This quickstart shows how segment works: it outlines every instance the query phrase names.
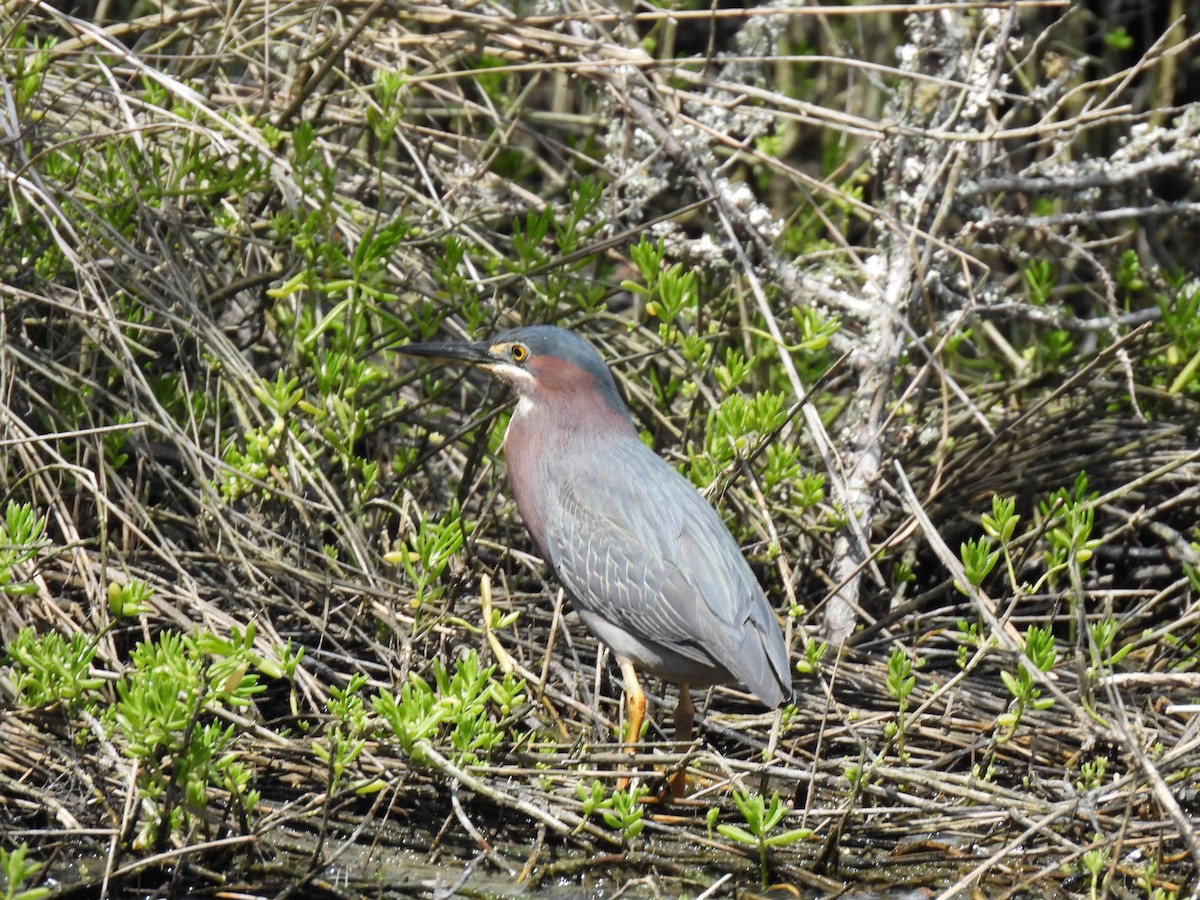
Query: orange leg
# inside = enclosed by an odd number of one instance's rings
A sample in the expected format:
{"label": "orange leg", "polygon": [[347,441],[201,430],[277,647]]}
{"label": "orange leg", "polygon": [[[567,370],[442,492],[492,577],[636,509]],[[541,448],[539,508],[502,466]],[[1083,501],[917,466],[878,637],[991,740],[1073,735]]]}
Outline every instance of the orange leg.
{"label": "orange leg", "polygon": [[[637,745],[645,715],[647,702],[635,669],[631,661],[619,658],[618,663],[625,685],[627,724],[625,742],[625,751],[630,754],[636,753]],[[629,778],[624,776],[617,781],[617,790],[626,790],[629,785]]]}
{"label": "orange leg", "polygon": [[[675,738],[677,742],[691,742],[694,719],[694,707],[691,700],[688,685],[679,684],[679,699],[674,712]],[[668,788],[670,800],[680,800],[686,793],[686,769],[681,769],[671,777]]]}
{"label": "orange leg", "polygon": [[635,669],[631,661],[622,658],[618,663],[625,683],[627,718],[627,726],[625,740],[627,753],[635,753],[646,711],[647,703]]}

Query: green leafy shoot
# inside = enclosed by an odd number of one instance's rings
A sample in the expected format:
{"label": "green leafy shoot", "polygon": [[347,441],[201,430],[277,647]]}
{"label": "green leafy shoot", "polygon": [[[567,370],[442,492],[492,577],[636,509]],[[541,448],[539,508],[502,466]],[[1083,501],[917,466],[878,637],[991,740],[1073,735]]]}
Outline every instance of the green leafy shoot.
{"label": "green leafy shoot", "polygon": [[5,519],[0,525],[0,590],[11,596],[23,596],[37,593],[37,583],[22,579],[20,568],[32,562],[48,541],[45,535],[46,519],[35,514],[31,504],[20,504],[9,500],[6,508]]}
{"label": "green leafy shoot", "polygon": [[626,789],[616,789],[611,795],[609,804],[601,809],[602,817],[610,828],[621,833],[626,842],[632,841],[643,831],[645,823],[644,819],[645,807],[640,801],[648,789],[645,785],[635,784]]}
{"label": "green leafy shoot", "polygon": [[29,627],[22,629],[8,648],[8,655],[12,663],[12,680],[17,703],[24,707],[41,708],[61,704],[70,709],[79,707],[88,708],[95,699],[92,694],[105,684],[101,678],[89,674],[96,650],[96,640],[82,632],[76,632],[68,639],[55,630],[40,636]]}
{"label": "green leafy shoot", "polygon": [[409,537],[408,547],[395,550],[383,556],[386,562],[400,564],[413,586],[413,595],[409,605],[414,609],[420,609],[423,605],[441,596],[441,578],[455,555],[462,547],[464,540],[464,525],[456,502],[442,518],[436,520],[428,519],[423,513]]}
{"label": "green leafy shoot", "polygon": [[28,859],[28,844],[22,843],[10,852],[0,848],[0,900],[40,900],[52,893],[50,887],[27,887],[27,883],[32,882],[42,868],[41,864]]}
{"label": "green leafy shoot", "polygon": [[897,751],[902,761],[907,760],[907,753],[905,749],[905,714],[908,708],[910,696],[915,686],[916,676],[912,674],[912,662],[907,652],[901,646],[894,646],[889,659],[886,686],[889,693],[898,703],[897,718],[886,731],[889,737],[895,737],[897,744]]}
{"label": "green leafy shoot", "polygon": [[151,611],[149,600],[154,596],[154,589],[143,579],[132,577],[123,585],[111,581],[106,592],[110,611],[116,619],[128,618],[146,614]]}
{"label": "green leafy shoot", "polygon": [[228,639],[204,630],[188,636],[170,632],[138,644],[130,655],[130,668],[116,684],[117,702],[109,717],[125,755],[139,762],[137,782],[144,816],[134,845],[161,847],[172,836],[190,835],[195,829],[209,829],[210,788],[224,792],[231,811],[245,819],[258,803],[259,792],[251,787],[251,770],[239,760],[234,748],[237,737],[236,725],[221,720],[221,711],[245,709],[265,687],[259,683],[260,657],[253,649],[255,630],[251,623],[244,631],[235,629]]}
{"label": "green leafy shoot", "polygon": [[1053,635],[1050,630],[1031,625],[1027,632],[1024,656],[1026,662],[1019,663],[1014,673],[1002,670],[1000,674],[1002,680],[1014,699],[1014,705],[998,718],[998,724],[1003,730],[998,739],[1002,742],[1010,739],[1015,732],[1026,709],[1044,710],[1054,705],[1053,697],[1041,697],[1041,691],[1030,669],[1030,665],[1045,674],[1052,669],[1057,657]]}
{"label": "green leafy shoot", "polygon": [[524,681],[508,674],[499,679],[494,677],[496,666],[481,668],[476,651],[471,650],[457,663],[452,674],[436,659],[432,666],[434,685],[413,672],[398,693],[382,689],[371,698],[371,705],[386,727],[385,737],[394,738],[416,764],[423,765],[429,761],[425,748],[447,741],[453,749],[452,756],[459,764],[470,764],[486,757],[505,735],[503,722],[524,702]]}
{"label": "green leafy shoot", "polygon": [[769,883],[768,849],[783,846],[811,837],[813,831],[807,828],[791,829],[774,832],[790,809],[783,804],[776,790],[768,801],[760,794],[738,791],[733,794],[734,801],[745,823],[745,827],[731,824],[717,824],[717,831],[726,838],[739,843],[757,847],[759,854],[761,882],[765,889]]}

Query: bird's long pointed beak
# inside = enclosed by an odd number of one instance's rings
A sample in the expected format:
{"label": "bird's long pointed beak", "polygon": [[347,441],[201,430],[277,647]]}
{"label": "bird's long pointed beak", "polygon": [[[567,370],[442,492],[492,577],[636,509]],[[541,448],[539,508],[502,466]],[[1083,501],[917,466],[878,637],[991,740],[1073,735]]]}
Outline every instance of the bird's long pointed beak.
{"label": "bird's long pointed beak", "polygon": [[489,368],[496,362],[489,352],[489,343],[448,342],[428,342],[426,343],[412,343],[394,348],[397,352],[406,355],[430,358],[477,368]]}

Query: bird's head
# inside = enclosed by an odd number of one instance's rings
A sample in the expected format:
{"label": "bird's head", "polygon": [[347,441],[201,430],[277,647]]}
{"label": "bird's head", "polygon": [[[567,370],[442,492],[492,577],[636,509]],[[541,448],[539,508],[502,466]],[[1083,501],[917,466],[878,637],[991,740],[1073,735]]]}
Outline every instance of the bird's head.
{"label": "bird's head", "polygon": [[504,332],[485,342],[438,342],[409,344],[396,349],[402,354],[426,357],[481,369],[512,386],[524,401],[534,406],[549,406],[555,401],[564,401],[581,407],[578,411],[587,412],[592,404],[604,404],[628,418],[628,413],[605,364],[592,344],[576,333],[553,326],[530,326]]}

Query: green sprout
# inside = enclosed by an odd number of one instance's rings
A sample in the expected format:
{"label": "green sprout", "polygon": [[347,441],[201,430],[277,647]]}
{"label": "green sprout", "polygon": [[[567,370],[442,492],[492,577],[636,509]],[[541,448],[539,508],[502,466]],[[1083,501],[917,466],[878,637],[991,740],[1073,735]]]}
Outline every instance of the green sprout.
{"label": "green sprout", "polygon": [[1043,519],[1053,517],[1050,527],[1045,531],[1049,549],[1046,555],[1047,575],[1052,587],[1056,584],[1058,573],[1070,567],[1077,567],[1082,575],[1100,541],[1091,537],[1094,521],[1094,509],[1092,502],[1099,494],[1087,491],[1088,481],[1086,473],[1080,472],[1076,478],[1072,490],[1061,488],[1040,504],[1039,509]]}
{"label": "green sprout", "polygon": [[815,674],[819,669],[821,660],[827,653],[829,648],[828,643],[808,636],[801,628],[803,647],[803,654],[797,662],[795,667],[797,672],[801,674]]}
{"label": "green sprout", "polygon": [[0,523],[0,591],[11,596],[22,596],[36,593],[38,587],[34,582],[20,579],[18,569],[36,559],[39,552],[48,542],[45,536],[46,519],[35,514],[31,505],[8,501],[4,521]]}
{"label": "green sprout", "polygon": [[476,651],[471,650],[458,662],[452,675],[437,659],[433,664],[434,685],[415,673],[411,674],[398,694],[383,689],[371,698],[371,705],[387,727],[387,736],[396,739],[403,750],[420,766],[427,762],[426,748],[445,738],[454,750],[454,758],[457,764],[473,763],[489,754],[502,738],[504,733],[498,717],[507,718],[524,700],[524,681],[508,674],[499,679],[494,677],[496,665],[481,669]]}
{"label": "green sprout", "polygon": [[37,708],[50,707],[60,703],[70,710],[85,704],[92,694],[103,686],[103,680],[89,675],[96,650],[96,641],[85,633],[76,632],[68,639],[55,630],[39,636],[32,628],[22,628],[8,648],[8,655],[13,664],[12,681],[17,703],[23,706]]}
{"label": "green sprout", "polygon": [[[1100,879],[1108,865],[1110,858],[1110,852],[1108,847],[1102,844],[1082,853],[1081,862],[1082,869],[1090,876],[1089,883],[1089,897],[1093,900],[1097,900],[1101,896],[1100,885]],[[1102,840],[1102,835],[1096,833],[1094,841],[1099,844]]]}
{"label": "green sprout", "polygon": [[446,569],[465,541],[464,526],[456,502],[440,520],[429,520],[423,513],[409,538],[408,549],[398,549],[385,555],[384,560],[392,564],[400,564],[413,585],[414,591],[410,604],[413,609],[419,609],[426,603],[439,597],[441,593],[440,581]]}
{"label": "green sprout", "polygon": [[134,617],[148,613],[151,609],[148,602],[154,595],[154,589],[144,580],[134,577],[122,586],[114,582],[110,582],[107,591],[107,596],[110,612],[118,619]]}
{"label": "green sprout", "polygon": [[26,883],[32,881],[43,866],[27,858],[28,844],[22,843],[10,852],[0,848],[0,900],[40,900],[52,892],[50,887],[25,887]]}
{"label": "green sprout", "polygon": [[894,723],[890,723],[886,731],[889,737],[895,736],[899,756],[902,761],[907,760],[908,755],[905,749],[905,714],[908,708],[910,696],[915,686],[915,676],[911,674],[912,662],[907,653],[901,646],[895,646],[889,658],[886,685],[888,692],[898,703],[897,717]]}
{"label": "green sprout", "polygon": [[[978,539],[971,538],[961,544],[960,556],[967,580],[974,588],[979,588],[985,579],[994,567],[1000,556],[1000,551],[994,550],[991,539],[985,536]],[[967,595],[968,591],[965,586],[956,581],[954,586],[962,593]]]}
{"label": "green sprout", "polygon": [[644,807],[640,801],[648,789],[643,785],[634,785],[628,789],[615,789],[611,795],[606,795],[604,784],[594,779],[589,786],[581,782],[576,784],[576,796],[580,800],[583,817],[576,830],[577,834],[593,814],[599,812],[611,829],[620,831],[627,842],[637,837],[644,828]]}
{"label": "green sprout", "polygon": [[632,841],[641,833],[645,824],[643,818],[645,809],[640,800],[649,789],[644,785],[636,784],[627,789],[616,789],[611,795],[609,804],[600,810],[607,825],[613,830],[620,831],[626,842]]}
{"label": "green sprout", "polygon": [[245,709],[264,687],[259,682],[260,658],[252,648],[256,629],[251,624],[243,631],[236,629],[228,639],[204,630],[188,636],[168,632],[137,645],[131,653],[129,669],[116,684],[117,703],[108,716],[126,756],[139,762],[137,783],[144,816],[135,846],[163,846],[169,838],[185,836],[209,822],[210,788],[224,792],[231,810],[245,819],[256,807],[260,793],[250,786],[251,772],[238,758],[234,748],[237,727],[220,719],[222,711]]}
{"label": "green sprout", "polygon": [[783,846],[809,838],[813,831],[807,828],[791,829],[777,833],[773,833],[790,808],[783,804],[777,791],[773,793],[769,801],[759,794],[740,791],[733,793],[734,801],[747,827],[729,824],[718,824],[717,831],[723,836],[736,842],[756,847],[758,851],[762,886],[766,888],[769,883],[768,851],[772,848]]}
{"label": "green sprout", "polygon": [[1001,678],[1015,701],[1013,707],[998,718],[998,724],[1006,731],[998,738],[1002,742],[1008,740],[1015,732],[1025,711],[1030,708],[1041,710],[1052,708],[1054,701],[1051,697],[1041,697],[1041,689],[1037,687],[1030,666],[1044,673],[1049,672],[1053,666],[1057,656],[1052,633],[1038,626],[1030,626],[1026,636],[1026,644],[1024,653],[1025,663],[1019,663],[1014,674],[1007,671],[1000,671]]}

